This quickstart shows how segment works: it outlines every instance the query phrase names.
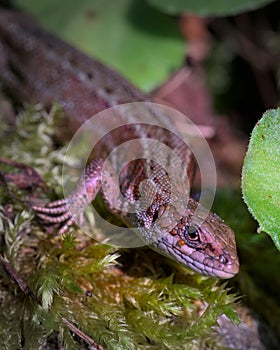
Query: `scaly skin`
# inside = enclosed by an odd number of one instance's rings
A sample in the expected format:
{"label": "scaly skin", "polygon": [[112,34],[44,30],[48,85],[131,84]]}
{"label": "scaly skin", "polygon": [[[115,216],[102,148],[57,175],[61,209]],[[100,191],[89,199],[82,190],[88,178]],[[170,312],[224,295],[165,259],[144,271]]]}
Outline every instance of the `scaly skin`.
{"label": "scaly skin", "polygon": [[[75,190],[67,198],[51,203],[44,207],[33,206],[39,217],[48,222],[62,223],[59,233],[65,233],[85,208],[95,197],[100,190],[103,195],[105,202],[110,210],[121,217],[129,225],[136,226],[143,241],[159,252],[200,273],[214,277],[229,278],[238,273],[239,265],[233,231],[215,214],[209,213],[200,226],[193,225],[198,204],[185,193],[185,208],[180,207],[180,188],[175,189],[179,195],[172,200],[167,173],[155,163],[139,159],[127,165],[120,178],[121,192],[126,201],[125,211],[123,199],[117,194],[115,176],[109,171],[107,175],[107,184],[109,192],[113,194],[113,200],[109,202],[101,188],[101,180],[104,158],[117,146],[123,142],[135,138],[152,137],[164,143],[176,153],[184,165],[180,171],[183,181],[191,179],[194,167],[191,150],[178,138],[163,128],[142,126],[137,128],[129,126],[116,130],[101,141],[94,154],[95,158],[85,169],[85,173],[78,182]],[[34,22],[24,15],[11,10],[0,9],[0,79],[5,89],[19,101],[39,102],[46,106],[59,102],[70,119],[77,126],[93,115],[109,107],[128,102],[150,100],[136,88],[115,72],[38,27]],[[151,204],[144,210],[137,204],[140,198],[152,199]],[[170,122],[162,121],[160,114],[152,114],[169,131],[171,126]],[[140,191],[141,184],[144,179],[150,179],[150,184]],[[136,209],[135,213],[128,215],[127,210],[131,205]],[[93,130],[93,137],[97,137],[100,130]],[[136,123],[133,118],[128,117],[128,123]],[[177,168],[172,170],[178,172]]]}

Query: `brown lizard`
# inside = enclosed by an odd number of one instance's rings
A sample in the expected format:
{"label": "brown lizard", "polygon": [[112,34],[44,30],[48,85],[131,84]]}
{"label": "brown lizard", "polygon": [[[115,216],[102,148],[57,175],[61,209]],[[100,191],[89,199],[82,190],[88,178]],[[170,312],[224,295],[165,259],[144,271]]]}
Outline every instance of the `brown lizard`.
{"label": "brown lizard", "polygon": [[[155,111],[152,105],[146,104],[144,115],[147,111],[147,124],[131,116],[123,118],[128,123],[111,132],[96,145],[94,152],[94,159],[86,168],[74,191],[67,197],[42,207],[34,206],[37,215],[49,222],[62,223],[60,233],[66,232],[97,194],[100,190],[108,207],[129,225],[137,228],[139,236],[155,250],[202,274],[223,278],[233,277],[239,270],[234,233],[218,216],[209,212],[198,225],[193,223],[197,214],[198,203],[189,197],[188,191],[182,193],[180,186],[174,186],[175,197],[171,192],[168,172],[157,161],[138,158],[128,163],[120,173],[120,191],[118,191],[116,177],[111,167],[104,171],[104,162],[110,153],[123,142],[140,139],[139,147],[145,150],[146,144],[144,140],[152,138],[166,145],[181,161],[180,168],[171,163],[171,169],[188,189],[194,168],[193,156],[190,149],[177,133],[171,120],[167,120],[160,111]],[[149,101],[149,98],[114,71],[97,61],[80,52],[71,46],[42,29],[28,17],[14,10],[0,9],[0,79],[5,89],[19,101],[39,102],[48,107],[58,101],[72,122],[78,126],[96,113],[121,104],[137,101]],[[91,126],[92,138],[98,137],[103,126]],[[102,177],[105,173],[107,191],[113,196],[110,202],[105,194]],[[141,198],[150,204],[143,209]],[[150,125],[149,119],[155,120],[155,125]],[[122,121],[123,115],[116,113]],[[119,160],[113,158],[112,163]],[[183,209],[180,202],[185,203]]]}

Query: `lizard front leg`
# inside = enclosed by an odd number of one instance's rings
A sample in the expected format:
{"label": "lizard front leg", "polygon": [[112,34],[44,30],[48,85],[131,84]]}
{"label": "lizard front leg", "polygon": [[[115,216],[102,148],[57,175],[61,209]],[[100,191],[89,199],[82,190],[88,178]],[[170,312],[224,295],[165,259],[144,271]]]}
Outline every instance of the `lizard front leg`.
{"label": "lizard front leg", "polygon": [[100,158],[99,158],[92,161],[86,168],[84,173],[78,181],[74,190],[70,195],[63,199],[52,202],[43,207],[39,206],[32,206],[32,208],[40,219],[49,223],[63,223],[57,234],[64,234],[72,224],[78,221],[78,217],[83,214],[84,211],[88,204],[92,202],[100,190],[101,186],[101,178],[104,161]]}

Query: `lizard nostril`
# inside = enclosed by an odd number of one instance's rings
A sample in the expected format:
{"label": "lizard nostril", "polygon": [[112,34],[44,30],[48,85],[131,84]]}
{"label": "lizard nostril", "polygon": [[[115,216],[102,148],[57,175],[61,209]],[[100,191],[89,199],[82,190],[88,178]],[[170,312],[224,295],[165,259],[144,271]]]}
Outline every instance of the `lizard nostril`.
{"label": "lizard nostril", "polygon": [[224,255],[220,255],[219,257],[219,261],[224,264],[227,264],[228,262],[228,258]]}

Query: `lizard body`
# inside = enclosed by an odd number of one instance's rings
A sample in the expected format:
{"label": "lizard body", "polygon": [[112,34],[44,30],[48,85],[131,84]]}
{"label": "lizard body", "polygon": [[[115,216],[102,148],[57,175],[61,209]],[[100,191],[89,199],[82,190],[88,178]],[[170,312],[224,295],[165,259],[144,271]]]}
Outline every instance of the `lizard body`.
{"label": "lizard body", "polygon": [[[137,227],[141,238],[155,250],[202,274],[228,279],[238,273],[239,265],[233,231],[216,215],[209,212],[199,227],[192,224],[199,204],[189,197],[188,191],[194,168],[193,156],[190,149],[174,131],[172,120],[167,120],[164,116],[148,107],[147,112],[148,120],[155,118],[155,124],[143,124],[136,118],[129,115],[124,118],[127,124],[112,131],[97,144],[94,152],[94,159],[86,168],[74,191],[66,198],[49,204],[44,207],[33,207],[39,216],[48,222],[61,223],[60,233],[66,232],[75,221],[74,211],[77,217],[101,190],[105,202],[111,210],[122,218],[129,224]],[[21,101],[41,102],[46,107],[58,101],[72,122],[78,126],[95,114],[110,107],[125,103],[137,101],[149,101],[149,98],[111,69],[80,52],[68,44],[45,31],[24,15],[13,10],[0,9],[0,78],[5,89]],[[139,148],[146,148],[145,139],[155,139],[169,147],[181,161],[182,167],[171,166],[188,190],[182,194],[181,187],[175,188],[175,197],[172,199],[167,170],[154,160],[148,160],[141,157],[127,164],[123,169],[120,176],[120,192],[116,188],[116,177],[113,171],[107,169],[107,189],[112,195],[111,201],[106,198],[102,184],[102,179],[105,159],[113,150],[124,142],[140,139]],[[92,138],[97,137],[103,133],[102,125],[92,129]],[[140,199],[148,203],[147,207],[142,208]],[[182,209],[181,198],[185,205]],[[112,162],[118,162],[118,156]],[[122,114],[115,117],[122,119]]]}

